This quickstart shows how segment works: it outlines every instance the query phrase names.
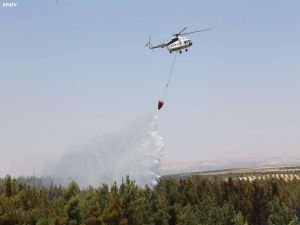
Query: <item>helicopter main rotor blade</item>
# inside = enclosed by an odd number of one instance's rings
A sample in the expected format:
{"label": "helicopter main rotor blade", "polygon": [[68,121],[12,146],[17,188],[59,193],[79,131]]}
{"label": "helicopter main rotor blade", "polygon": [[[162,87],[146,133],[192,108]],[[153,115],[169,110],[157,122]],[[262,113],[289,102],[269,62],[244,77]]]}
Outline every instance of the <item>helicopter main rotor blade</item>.
{"label": "helicopter main rotor blade", "polygon": [[187,29],[187,27],[184,27],[181,31],[175,34],[173,34],[173,36],[177,36],[181,34],[181,33]]}
{"label": "helicopter main rotor blade", "polygon": [[179,32],[177,33],[180,34],[188,28],[186,27],[185,27]]}
{"label": "helicopter main rotor blade", "polygon": [[186,35],[199,32],[205,32],[203,31],[213,30],[209,28],[210,29],[205,29],[191,32],[183,33],[180,34],[182,35]]}

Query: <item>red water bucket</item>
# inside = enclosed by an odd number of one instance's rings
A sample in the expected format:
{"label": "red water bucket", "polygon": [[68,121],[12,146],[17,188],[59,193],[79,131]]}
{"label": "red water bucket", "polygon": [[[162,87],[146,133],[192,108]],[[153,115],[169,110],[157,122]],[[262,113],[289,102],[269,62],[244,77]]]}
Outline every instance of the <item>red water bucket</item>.
{"label": "red water bucket", "polygon": [[159,100],[158,103],[158,110],[159,110],[163,107],[164,103],[163,101]]}

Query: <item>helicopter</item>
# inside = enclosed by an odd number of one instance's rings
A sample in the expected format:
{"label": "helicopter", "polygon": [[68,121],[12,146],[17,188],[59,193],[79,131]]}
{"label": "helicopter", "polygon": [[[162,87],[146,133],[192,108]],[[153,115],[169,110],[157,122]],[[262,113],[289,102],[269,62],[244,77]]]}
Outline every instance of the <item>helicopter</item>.
{"label": "helicopter", "polygon": [[151,44],[151,37],[150,35],[149,40],[147,44],[146,43],[146,48],[147,46],[151,49],[160,48],[164,48],[165,46],[167,50],[171,53],[177,51],[181,54],[184,48],[187,53],[189,47],[191,47],[193,43],[192,42],[192,41],[184,36],[184,35],[188,35],[194,33],[206,31],[211,30],[210,28],[201,30],[183,33],[187,28],[188,27],[184,27],[181,31],[175,34],[173,34],[174,38],[173,38],[169,41],[161,44],[155,45]]}

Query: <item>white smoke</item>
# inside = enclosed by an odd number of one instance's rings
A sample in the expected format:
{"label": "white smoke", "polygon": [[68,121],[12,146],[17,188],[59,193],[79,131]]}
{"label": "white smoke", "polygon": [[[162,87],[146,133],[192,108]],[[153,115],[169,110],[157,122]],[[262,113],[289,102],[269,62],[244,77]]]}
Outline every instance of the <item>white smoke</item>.
{"label": "white smoke", "polygon": [[54,177],[55,181],[60,184],[65,185],[72,180],[76,181],[81,187],[93,186],[97,186],[103,183],[110,185],[116,181],[119,185],[123,177],[129,175],[130,178],[135,180],[138,185],[143,186],[147,184],[150,186],[154,186],[160,176],[159,169],[163,153],[164,142],[158,131],[158,116],[156,113],[154,116],[133,124],[128,128],[116,134],[106,135],[94,138],[89,144],[70,148],[61,158],[53,168],[48,169],[47,175]]}

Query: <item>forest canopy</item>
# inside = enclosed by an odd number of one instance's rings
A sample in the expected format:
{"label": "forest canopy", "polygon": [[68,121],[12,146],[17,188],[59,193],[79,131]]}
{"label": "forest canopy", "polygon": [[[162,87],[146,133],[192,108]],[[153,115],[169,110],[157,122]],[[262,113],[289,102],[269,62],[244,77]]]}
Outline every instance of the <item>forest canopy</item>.
{"label": "forest canopy", "polygon": [[7,176],[0,180],[0,225],[27,224],[35,224],[42,225],[51,224],[55,225],[70,224],[95,225],[99,224],[116,225],[139,225],[143,224],[160,225],[173,225],[177,224],[182,225],[220,224],[237,225],[294,225],[299,224],[300,208],[300,180],[295,180],[287,182],[282,179],[256,180],[252,182],[230,178],[226,179],[218,177],[211,178],[200,176],[194,176],[181,178],[167,177],[159,179],[158,185],[153,188],[137,186],[134,181],[127,176],[120,185],[115,184],[110,187],[104,184],[101,186],[82,189],[73,181],[66,187],[59,186],[52,184],[43,185],[39,179],[33,177],[16,179]]}

